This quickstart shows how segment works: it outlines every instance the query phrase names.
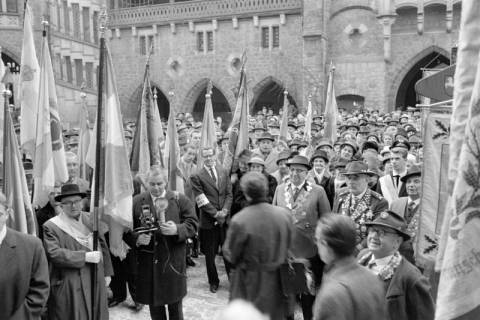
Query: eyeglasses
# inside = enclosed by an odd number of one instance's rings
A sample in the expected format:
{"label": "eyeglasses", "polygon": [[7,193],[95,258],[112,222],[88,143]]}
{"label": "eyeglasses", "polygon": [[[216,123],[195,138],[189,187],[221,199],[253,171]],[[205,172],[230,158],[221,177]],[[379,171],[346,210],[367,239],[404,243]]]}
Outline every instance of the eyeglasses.
{"label": "eyeglasses", "polygon": [[82,203],[83,200],[81,199],[74,201],[65,201],[60,203],[65,206],[69,206],[72,207],[73,205],[77,206]]}
{"label": "eyeglasses", "polygon": [[378,236],[383,237],[387,234],[397,234],[397,232],[393,231],[386,230],[381,228],[371,227],[369,228],[368,229],[368,233],[376,233]]}
{"label": "eyeglasses", "polygon": [[290,168],[290,170],[293,174],[294,172],[296,173],[300,173],[307,172],[307,170],[303,169],[294,168]]}

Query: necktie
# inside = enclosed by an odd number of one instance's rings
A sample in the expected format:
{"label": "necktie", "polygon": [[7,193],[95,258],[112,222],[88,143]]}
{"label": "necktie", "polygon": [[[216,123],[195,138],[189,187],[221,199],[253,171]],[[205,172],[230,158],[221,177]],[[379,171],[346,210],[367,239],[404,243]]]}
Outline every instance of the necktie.
{"label": "necktie", "polygon": [[409,224],[414,215],[417,206],[416,205],[413,201],[409,203],[407,207],[407,213],[406,220],[405,218],[407,224]]}
{"label": "necktie", "polygon": [[377,266],[376,262],[375,261],[371,261],[369,262],[367,267],[369,268],[367,269],[371,269]]}
{"label": "necktie", "polygon": [[301,190],[301,188],[299,187],[294,187],[293,190],[293,199],[295,202]]}
{"label": "necktie", "polygon": [[395,187],[398,187],[399,183],[399,177],[401,176],[397,175],[394,175],[395,181]]}
{"label": "necktie", "polygon": [[215,183],[217,183],[217,181],[216,177],[212,168],[210,168],[210,172],[211,176]]}

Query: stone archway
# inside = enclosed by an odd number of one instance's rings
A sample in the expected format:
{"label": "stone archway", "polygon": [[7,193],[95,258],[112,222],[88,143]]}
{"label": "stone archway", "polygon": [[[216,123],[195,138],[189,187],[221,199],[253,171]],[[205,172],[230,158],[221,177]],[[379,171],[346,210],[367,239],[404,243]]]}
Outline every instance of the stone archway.
{"label": "stone archway", "polygon": [[392,84],[389,96],[389,105],[394,106],[394,108],[400,108],[404,109],[408,106],[414,107],[417,102],[417,98],[414,86],[417,81],[421,79],[422,75],[422,68],[433,68],[442,65],[449,65],[450,62],[448,58],[449,54],[446,50],[436,46],[432,46],[422,51],[409,60],[409,62],[400,69],[401,71],[395,78]]}
{"label": "stone archway", "polygon": [[[279,109],[283,107],[283,104],[285,87],[283,83],[270,75],[262,80],[254,86],[253,91],[254,96],[250,105],[250,114],[255,114],[259,111],[261,111],[263,107],[272,108],[274,113],[275,114],[279,114]],[[289,92],[287,97],[289,101],[290,105],[292,105],[298,110],[297,104]]]}
{"label": "stone archway", "polygon": [[[197,121],[202,121],[204,112],[206,99],[205,96],[208,83],[211,79],[204,78],[196,83],[189,91],[186,96],[183,106],[186,107],[182,110],[185,112],[191,112],[196,122]],[[229,96],[218,84],[212,81],[212,104],[214,116],[215,118],[220,117],[222,118],[222,129],[226,130],[231,122],[233,116]]]}
{"label": "stone archway", "polygon": [[[151,81],[152,94],[155,88],[156,89],[157,97],[157,107],[159,110],[160,116],[162,120],[167,120],[169,115],[170,109],[170,103],[167,97],[163,92],[159,86],[152,82]],[[143,89],[143,84],[137,87],[130,97],[128,104],[129,109],[133,111],[136,116],[141,105]]]}

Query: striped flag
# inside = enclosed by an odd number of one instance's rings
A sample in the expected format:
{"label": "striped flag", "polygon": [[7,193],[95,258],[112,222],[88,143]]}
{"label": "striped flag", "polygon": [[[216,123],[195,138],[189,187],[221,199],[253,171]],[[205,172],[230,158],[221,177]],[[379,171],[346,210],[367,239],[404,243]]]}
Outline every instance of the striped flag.
{"label": "striped flag", "polygon": [[33,15],[29,4],[26,2],[24,16],[24,33],[21,58],[21,65],[19,89],[19,99],[21,111],[20,132],[20,141],[22,149],[33,157],[36,148],[35,141],[37,132],[36,128],[37,124],[37,103],[39,95],[40,77],[40,67],[37,59],[34,41],[33,26]]}
{"label": "striped flag", "polygon": [[223,162],[223,167],[229,172],[234,172],[237,170],[238,162],[238,156],[244,149],[248,149],[249,142],[248,135],[248,101],[249,101],[245,69],[246,57],[245,52],[242,58],[243,62],[240,77],[240,82],[239,89],[235,111],[232,122],[228,131],[229,135],[228,151],[225,156]]}
{"label": "striped flag", "polygon": [[144,76],[144,81],[141,105],[137,117],[137,126],[133,142],[132,151],[130,158],[130,165],[133,172],[143,175],[147,173],[152,165],[156,165],[161,164],[160,148],[159,144],[163,137],[159,112],[158,109],[154,103],[149,76],[149,64],[147,63]]}
{"label": "striped flag", "polygon": [[34,192],[33,203],[35,207],[38,206],[43,207],[48,201],[48,194],[54,190],[55,183],[62,183],[68,181],[68,174],[63,143],[62,130],[57,104],[57,100],[55,83],[47,39],[45,30],[42,41],[42,52],[40,70],[40,81],[37,111],[35,113],[37,121],[36,130],[36,145],[34,157]]}
{"label": "striped flag", "polygon": [[[205,96],[206,100],[203,120],[201,136],[200,148],[211,147],[216,151],[216,143],[217,145],[216,136],[216,131],[214,121],[212,102],[211,98],[212,92],[212,84],[210,80],[206,92],[207,92]],[[200,151],[197,167],[199,168],[203,167],[203,158]]]}
{"label": "striped flag", "polygon": [[78,150],[79,172],[79,177],[85,180],[90,180],[91,167],[87,164],[86,160],[87,154],[92,137],[92,131],[90,130],[88,110],[84,102],[82,105],[82,109],[80,121],[80,126],[79,139]]}
{"label": "striped flag", "polygon": [[[100,177],[103,177],[103,181],[100,181],[100,199],[99,204],[103,211],[102,219],[109,224],[110,250],[112,254],[123,259],[126,255],[127,249],[125,244],[122,240],[124,230],[133,228],[132,209],[133,179],[131,175],[125,139],[123,132],[123,123],[120,104],[117,92],[114,74],[114,70],[110,54],[105,44],[105,67],[103,100],[104,102],[104,120],[102,124],[104,135],[104,145],[102,146],[101,169]],[[96,149],[96,136],[93,137],[89,152],[88,163],[96,170],[94,156],[95,152],[91,152]],[[98,118],[96,121],[95,130],[98,124]],[[92,189],[92,195],[96,191]],[[91,185],[95,186],[95,182]]]}
{"label": "striped flag", "polygon": [[451,320],[456,319],[471,320],[479,318],[480,309],[480,160],[480,43],[478,35],[480,31],[480,2],[476,0],[463,0],[462,5],[462,13],[460,26],[457,67],[455,72],[454,87],[453,113],[451,121],[449,175],[451,190],[451,198],[445,214],[442,235],[443,258],[438,266],[441,270],[436,306],[435,320]]}
{"label": "striped flag", "polygon": [[37,234],[36,222],[30,199],[26,178],[23,166],[22,159],[15,132],[12,124],[13,123],[9,112],[5,124],[6,143],[5,152],[6,156],[5,161],[5,189],[4,191],[9,207],[13,209],[9,219],[7,221],[7,225],[11,228],[23,233],[35,235]]}
{"label": "striped flag", "polygon": [[167,133],[165,143],[165,164],[168,171],[168,189],[179,192],[184,193],[184,182],[181,171],[178,165],[180,158],[180,149],[178,141],[177,129],[176,125],[175,116],[175,110],[172,108],[170,111],[168,120],[167,129]]}
{"label": "striped flag", "polygon": [[337,137],[337,125],[338,111],[334,87],[334,76],[335,68],[332,63],[330,67],[329,77],[328,81],[326,101],[325,108],[325,124],[324,137],[328,139],[332,145],[336,141]]}
{"label": "striped flag", "polygon": [[288,130],[288,109],[289,105],[288,96],[288,91],[286,90],[285,89],[284,94],[283,111],[280,126],[280,130],[278,139],[278,143],[284,145],[284,149],[288,149],[288,141],[290,140],[290,136]]}

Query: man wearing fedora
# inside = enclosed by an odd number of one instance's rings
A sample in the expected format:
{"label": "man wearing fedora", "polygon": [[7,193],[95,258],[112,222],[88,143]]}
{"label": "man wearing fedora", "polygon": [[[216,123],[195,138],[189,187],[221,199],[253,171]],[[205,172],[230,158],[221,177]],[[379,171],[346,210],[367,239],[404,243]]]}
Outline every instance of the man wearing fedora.
{"label": "man wearing fedora", "polygon": [[333,206],[333,204],[335,193],[334,177],[331,174],[328,168],[330,159],[328,153],[318,148],[310,158],[310,164],[312,168],[309,173],[308,178],[312,180],[314,183],[323,187],[325,191],[331,207]]}
{"label": "man wearing fedora", "polygon": [[272,173],[272,175],[277,181],[277,185],[278,185],[285,182],[289,179],[289,170],[286,164],[288,160],[291,156],[291,152],[288,150],[284,150],[279,153],[276,163],[278,167],[276,171]]}
{"label": "man wearing fedora", "polygon": [[346,178],[347,188],[339,191],[336,196],[333,207],[333,212],[339,213],[345,215],[350,216],[356,224],[356,233],[358,248],[359,250],[365,246],[364,241],[367,235],[367,230],[365,223],[374,220],[380,213],[388,208],[388,203],[383,197],[374,191],[370,190],[368,186],[369,176],[375,174],[369,171],[366,163],[359,161],[354,161],[347,164],[345,173],[343,174]]}
{"label": "man wearing fedora", "polygon": [[[308,260],[314,276],[315,284],[320,285],[323,269],[323,264],[319,258],[314,237],[317,221],[324,215],[331,212],[330,205],[326,193],[322,187],[313,183],[307,179],[308,172],[311,168],[310,164],[307,158],[303,156],[297,155],[288,160],[287,164],[290,170],[290,178],[288,182],[280,184],[277,188],[275,194],[272,204],[278,206],[286,208],[291,212],[293,218],[295,229],[294,236],[292,241],[291,252],[294,258]],[[312,319],[312,307],[314,302],[315,296],[308,293],[303,293],[300,298],[304,319]]]}
{"label": "man wearing fedora", "polygon": [[429,320],[434,319],[435,308],[428,281],[417,268],[405,259],[398,251],[402,242],[408,240],[411,236],[407,233],[405,221],[403,218],[392,211],[384,211],[373,221],[365,223],[368,227],[368,237],[367,239],[368,251],[360,255],[359,263],[368,268],[374,273],[383,281],[386,291],[386,298],[385,303],[391,320]]}
{"label": "man wearing fedora", "polygon": [[260,156],[265,162],[265,171],[270,174],[276,171],[278,167],[276,163],[278,156],[278,151],[273,147],[274,139],[272,135],[268,132],[264,132],[257,140],[258,144],[258,148],[254,149],[252,152]]}
{"label": "man wearing fedora", "polygon": [[[60,213],[46,222],[43,226],[44,232],[44,246],[50,265],[50,276],[51,290],[48,305],[48,320],[67,319],[76,320],[95,319],[104,320],[108,319],[108,312],[106,288],[109,284],[110,277],[113,273],[109,252],[103,237],[103,230],[99,230],[99,238],[98,251],[93,251],[93,237],[90,216],[85,212],[81,212],[82,202],[86,195],[76,184],[64,184],[61,188],[61,193],[55,197],[55,201],[60,202]],[[97,313],[93,316],[92,303],[92,264],[97,265],[97,277],[93,283],[95,283],[97,296],[95,301]]]}
{"label": "man wearing fedora", "polygon": [[421,189],[421,168],[415,165],[413,165],[407,172],[407,174],[400,179],[405,184],[407,195],[406,197],[401,197],[390,204],[390,210],[396,213],[404,218],[407,226],[407,232],[411,237],[409,241],[404,241],[399,250],[402,255],[409,261],[415,265],[413,243],[418,231],[420,211]]}

